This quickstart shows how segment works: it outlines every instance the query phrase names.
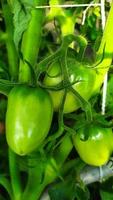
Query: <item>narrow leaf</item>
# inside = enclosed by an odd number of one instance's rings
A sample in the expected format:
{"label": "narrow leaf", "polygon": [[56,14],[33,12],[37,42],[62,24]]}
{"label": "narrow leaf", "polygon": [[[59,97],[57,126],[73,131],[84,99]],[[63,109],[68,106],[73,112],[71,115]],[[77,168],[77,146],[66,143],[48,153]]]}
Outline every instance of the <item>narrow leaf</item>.
{"label": "narrow leaf", "polygon": [[31,12],[32,4],[32,0],[27,1],[25,0],[14,0],[13,5],[12,3],[13,7],[14,21],[14,40],[16,48],[18,49],[19,43],[21,39],[23,32],[27,29],[28,25],[29,22],[31,17],[31,13],[29,12]]}
{"label": "narrow leaf", "polygon": [[12,189],[10,183],[7,178],[3,175],[0,175],[0,185],[1,185],[5,188],[9,195],[11,199],[13,199],[12,196],[12,192],[13,194]]}
{"label": "narrow leaf", "polygon": [[14,86],[16,83],[13,83],[8,80],[0,79],[0,93],[6,95],[7,97],[10,91]]}
{"label": "narrow leaf", "polygon": [[101,200],[113,200],[113,193],[108,192],[103,190],[100,190]]}

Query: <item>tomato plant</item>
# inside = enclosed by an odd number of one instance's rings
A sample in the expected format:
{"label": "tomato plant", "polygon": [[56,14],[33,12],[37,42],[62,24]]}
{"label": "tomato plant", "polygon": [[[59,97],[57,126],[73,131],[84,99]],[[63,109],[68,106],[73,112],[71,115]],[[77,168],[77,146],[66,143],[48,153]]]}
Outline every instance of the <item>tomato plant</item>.
{"label": "tomato plant", "polygon": [[[71,199],[83,200],[100,199],[100,195],[102,200],[109,199],[108,195],[113,193],[113,189],[109,187],[113,186],[113,179],[111,182],[104,190],[103,184],[99,184],[99,188],[92,182],[108,179],[113,173],[113,162],[111,157],[113,150],[113,136],[112,129],[113,125],[112,121],[113,117],[112,108],[112,78],[113,42],[113,3],[105,3],[105,10],[107,18],[106,24],[103,34],[102,32],[100,16],[101,16],[100,8],[102,7],[90,5],[91,0],[81,0],[80,7],[69,5],[73,3],[80,3],[79,0],[76,0],[65,7],[67,0],[18,0],[14,1],[10,0],[5,0],[0,2],[0,125],[1,131],[5,134],[0,134],[0,156],[1,160],[0,171],[0,199],[21,200],[41,200],[43,193],[47,187],[50,199],[59,200],[73,200]],[[101,109],[102,86],[106,72],[110,72],[108,88],[107,105],[107,111],[104,116],[100,114]],[[91,187],[86,185],[92,183]]]}

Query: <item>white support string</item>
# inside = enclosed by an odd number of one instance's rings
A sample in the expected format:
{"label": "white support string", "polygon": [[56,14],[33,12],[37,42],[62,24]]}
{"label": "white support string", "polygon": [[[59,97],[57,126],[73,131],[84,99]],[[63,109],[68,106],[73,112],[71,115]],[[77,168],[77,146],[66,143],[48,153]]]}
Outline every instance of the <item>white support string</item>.
{"label": "white support string", "polygon": [[[80,24],[84,25],[86,17],[87,12],[92,5],[93,3],[93,1],[92,1],[83,12],[83,14],[82,23]],[[101,7],[101,4],[100,5]]]}
{"label": "white support string", "polygon": [[106,73],[104,80],[103,86],[102,97],[102,109],[101,112],[103,116],[105,113],[106,103],[107,89],[108,75],[108,73]]}
{"label": "white support string", "polygon": [[86,7],[90,5],[91,6],[101,6],[101,3],[93,3],[89,4],[73,4],[59,5],[47,5],[39,6],[35,6],[36,9],[40,9],[49,8],[68,8],[81,7]]}
{"label": "white support string", "polygon": [[[102,97],[102,103],[101,112],[103,116],[105,113],[106,102],[107,88],[108,77],[108,73],[106,73],[104,80],[103,86]],[[106,18],[105,15],[105,0],[101,0],[101,12],[102,26],[103,31],[105,27]]]}
{"label": "white support string", "polygon": [[101,0],[101,13],[102,27],[103,31],[104,30],[106,21],[105,10],[105,0]]}

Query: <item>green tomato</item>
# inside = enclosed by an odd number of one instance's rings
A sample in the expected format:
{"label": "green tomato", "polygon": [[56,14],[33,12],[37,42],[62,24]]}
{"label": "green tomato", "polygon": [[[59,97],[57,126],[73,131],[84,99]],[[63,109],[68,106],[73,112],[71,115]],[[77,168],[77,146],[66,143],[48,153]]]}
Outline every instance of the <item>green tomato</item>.
{"label": "green tomato", "polygon": [[[87,100],[97,91],[99,83],[97,79],[97,74],[95,69],[90,67],[86,65],[84,65],[71,58],[70,60],[68,57],[67,62],[68,71],[69,75],[70,83],[75,83],[71,86],[86,100]],[[61,70],[59,62],[54,62],[56,63],[52,63],[48,69],[47,73],[44,79],[44,85],[49,86],[55,86],[60,83],[63,79],[63,75],[61,74]],[[64,113],[67,113],[72,112],[76,110],[80,107],[80,102],[78,98],[70,91],[68,91],[64,106]],[[53,102],[55,112],[56,111],[58,111],[62,101],[62,97],[64,93],[64,89],[55,91],[51,90],[48,89],[49,92]]]}
{"label": "green tomato", "polygon": [[49,95],[44,89],[37,87],[32,87],[25,85],[21,85],[19,86],[15,86],[11,91],[8,97],[8,106],[6,116],[6,136],[8,144],[12,150],[16,153],[20,155],[25,155],[31,152],[37,148],[39,147],[47,135],[51,124],[53,112],[53,107],[51,99]]}
{"label": "green tomato", "polygon": [[[86,163],[90,165],[99,166],[103,165],[107,163],[111,154],[113,150],[113,136],[112,129],[110,128],[105,128],[98,125],[91,124],[91,125],[80,128],[74,136],[73,138],[74,144],[75,147],[81,159]],[[83,137],[86,132],[90,133],[89,134],[89,136],[87,140],[82,140]]]}

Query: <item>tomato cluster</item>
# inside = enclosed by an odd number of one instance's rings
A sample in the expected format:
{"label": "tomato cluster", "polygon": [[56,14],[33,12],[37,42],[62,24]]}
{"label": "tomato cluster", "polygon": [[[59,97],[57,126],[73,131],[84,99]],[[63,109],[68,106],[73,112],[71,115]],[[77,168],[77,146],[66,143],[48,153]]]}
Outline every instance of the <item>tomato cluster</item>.
{"label": "tomato cluster", "polygon": [[[64,78],[59,62],[53,62],[49,67],[45,76],[43,80],[43,84],[48,88],[47,90],[40,87],[34,87],[26,85],[22,85],[14,86],[10,93],[8,97],[8,105],[6,117],[6,135],[7,141],[9,145],[13,151],[20,155],[25,155],[31,152],[40,147],[47,135],[49,131],[52,121],[53,111],[58,111],[62,102],[62,97],[64,93],[64,88],[53,90],[49,89],[49,87],[57,87],[57,85],[63,82]],[[88,128],[84,127],[79,129],[73,138],[75,148],[83,161],[91,165],[100,166],[107,162],[112,152],[113,148],[113,138],[112,129],[108,128],[104,128],[100,126],[91,123]],[[83,99],[88,100],[95,92],[100,86],[97,81],[97,73],[95,69],[88,66],[80,63],[74,59],[68,57],[67,62],[67,67],[70,85],[68,87],[67,95],[64,104],[64,108],[63,112],[68,113],[72,112],[78,109],[81,105],[80,99],[74,94],[70,91],[70,87],[77,91]],[[83,136],[88,133],[85,132],[88,132],[89,136],[87,140],[83,140]]]}

